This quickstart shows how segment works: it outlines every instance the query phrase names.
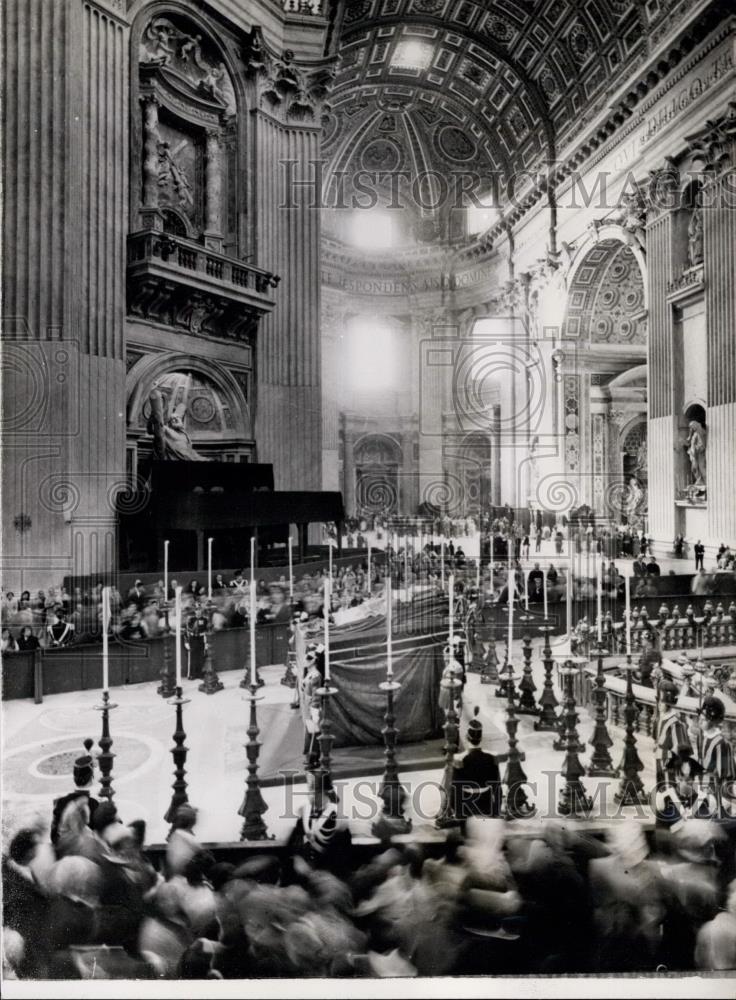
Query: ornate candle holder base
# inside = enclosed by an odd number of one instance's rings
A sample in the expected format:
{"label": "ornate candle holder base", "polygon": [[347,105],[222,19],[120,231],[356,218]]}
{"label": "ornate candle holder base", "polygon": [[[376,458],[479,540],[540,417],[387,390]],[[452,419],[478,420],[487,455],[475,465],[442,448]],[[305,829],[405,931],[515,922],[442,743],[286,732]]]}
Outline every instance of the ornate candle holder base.
{"label": "ornate candle holder base", "polygon": [[237,814],[245,818],[239,839],[250,841],[269,840],[274,838],[268,834],[266,824],[262,817],[268,807],[262,795],[258,778],[258,760],[261,744],[257,738],[259,733],[256,704],[263,696],[258,694],[258,684],[249,684],[250,717],[248,731],[248,742],[246,746],[247,764],[246,794]]}
{"label": "ornate candle holder base", "polygon": [[157,693],[163,698],[167,700],[175,696],[176,690],[174,660],[172,656],[172,644],[176,641],[174,636],[171,633],[168,626],[168,612],[166,615],[166,623],[162,640],[163,646],[163,652],[162,665],[160,675],[160,683],[157,689]]}
{"label": "ornate candle holder base", "polygon": [[[382,730],[385,746],[385,766],[379,794],[383,804],[382,815],[390,819],[392,828],[395,833],[408,833],[412,828],[412,820],[404,816],[404,811],[407,795],[400,781],[396,755],[396,745],[398,732],[395,727],[394,704],[394,695],[400,688],[400,683],[388,679],[379,684],[379,689],[386,693],[386,702],[385,725]],[[377,832],[380,820],[373,825],[373,833]]]}
{"label": "ornate candle holder base", "polygon": [[559,704],[554,692],[554,683],[552,677],[554,663],[549,642],[550,633],[554,630],[552,625],[546,624],[539,627],[544,636],[543,660],[545,672],[543,690],[539,700],[539,717],[534,724],[535,731],[559,732],[559,720],[555,710]]}
{"label": "ornate candle holder base", "polygon": [[536,813],[536,807],[528,798],[525,788],[528,784],[527,777],[522,766],[524,755],[518,748],[517,732],[519,723],[515,713],[514,699],[515,695],[514,684],[513,665],[509,662],[507,666],[507,697],[506,726],[508,738],[508,759],[503,781],[506,787],[505,816],[508,820],[529,818]]}
{"label": "ornate candle holder base", "polygon": [[534,699],[536,688],[533,678],[531,659],[532,655],[531,638],[526,634],[522,640],[522,652],[524,659],[523,676],[519,685],[520,698],[517,708],[517,713],[538,716],[539,710]]}
{"label": "ornate candle holder base", "polygon": [[328,789],[332,788],[331,759],[331,751],[334,740],[331,730],[331,724],[329,718],[329,701],[337,692],[337,688],[330,685],[329,679],[316,692],[320,697],[320,726],[318,740],[320,751],[319,764],[315,784],[315,793],[322,803]]}
{"label": "ornate candle holder base", "polygon": [[592,808],[592,798],[588,796],[580,779],[585,774],[585,770],[578,757],[581,747],[576,727],[578,719],[573,686],[573,680],[577,670],[569,660],[567,665],[560,670],[564,681],[565,693],[562,716],[564,727],[561,741],[566,754],[561,773],[565,780],[565,784],[561,790],[558,805],[558,812],[564,816],[586,816]]}
{"label": "ornate candle holder base", "polygon": [[189,748],[185,747],[186,734],[183,728],[183,705],[189,703],[189,699],[184,699],[182,695],[182,687],[177,687],[174,699],[168,702],[176,706],[176,723],[173,737],[174,745],[170,751],[173,758],[175,767],[172,799],[164,818],[166,822],[173,823],[177,811],[180,806],[188,802],[185,764]]}
{"label": "ornate candle holder base", "polygon": [[598,658],[598,666],[594,696],[596,702],[594,730],[589,742],[593,749],[590,764],[587,769],[587,775],[597,777],[615,777],[617,772],[613,765],[609,750],[613,743],[607,729],[607,695],[605,689],[605,675],[603,669],[603,661],[604,647],[600,643],[597,648]]}
{"label": "ornate candle holder base", "polygon": [[288,687],[291,689],[295,689],[297,685],[297,680],[294,668],[294,664],[296,653],[290,650],[287,653],[287,658],[285,672],[280,681],[280,684]]}
{"label": "ornate candle holder base", "polygon": [[[248,690],[252,687],[250,669],[248,667],[245,674],[239,684],[240,689]],[[261,678],[259,669],[256,667],[256,680],[255,687],[258,688],[265,686],[265,681]]]}
{"label": "ornate candle holder base", "polygon": [[624,714],[625,722],[625,734],[623,755],[618,771],[621,775],[619,789],[613,799],[622,806],[644,804],[649,801],[639,774],[643,769],[643,765],[638,755],[635,728],[637,711],[633,688],[633,681],[632,676],[633,670],[631,655],[627,655],[626,673],[627,679]]}
{"label": "ornate candle holder base", "polygon": [[203,681],[198,687],[198,691],[211,695],[216,693],[224,689],[224,684],[220,679],[214,667],[213,659],[211,651],[211,644],[207,636],[204,636],[204,652],[203,675]]}
{"label": "ornate candle holder base", "polygon": [[102,713],[102,729],[101,736],[98,742],[101,752],[98,757],[98,761],[101,774],[100,785],[100,798],[112,799],[114,795],[111,775],[115,754],[110,751],[113,741],[110,735],[109,720],[109,712],[118,707],[116,703],[110,703],[109,691],[105,689],[102,693],[102,703],[94,708]]}

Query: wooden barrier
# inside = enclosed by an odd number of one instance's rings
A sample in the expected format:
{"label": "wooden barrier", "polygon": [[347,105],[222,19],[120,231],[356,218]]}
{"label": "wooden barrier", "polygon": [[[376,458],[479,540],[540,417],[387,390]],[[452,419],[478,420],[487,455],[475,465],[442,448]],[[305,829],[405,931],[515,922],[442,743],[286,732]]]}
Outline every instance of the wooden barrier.
{"label": "wooden barrier", "polygon": [[[11,653],[2,656],[3,700],[30,698],[40,701],[43,695],[102,688],[101,644],[75,644],[64,648]],[[111,688],[118,686],[158,680],[163,664],[163,637],[135,642],[116,639],[110,643],[109,670]],[[249,629],[229,629],[213,633],[213,647],[214,665],[218,671],[245,670],[248,656]],[[288,626],[284,622],[259,626],[256,631],[256,659],[258,666],[285,663],[288,649]],[[193,678],[202,675],[203,646],[193,642],[191,666]],[[182,654],[183,671],[187,670],[187,654],[184,648]]]}

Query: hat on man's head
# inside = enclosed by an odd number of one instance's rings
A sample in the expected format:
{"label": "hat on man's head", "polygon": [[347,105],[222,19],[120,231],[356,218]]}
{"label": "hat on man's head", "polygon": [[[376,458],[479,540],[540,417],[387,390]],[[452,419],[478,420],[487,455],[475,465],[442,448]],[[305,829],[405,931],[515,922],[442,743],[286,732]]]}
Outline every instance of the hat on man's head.
{"label": "hat on man's head", "polygon": [[664,680],[660,682],[658,689],[658,693],[663,702],[667,705],[673,705],[677,700],[678,694],[678,690],[675,684],[669,680]]}
{"label": "hat on man's head", "polygon": [[483,733],[483,725],[477,717],[479,713],[479,706],[475,706],[473,718],[469,721],[467,732],[467,738],[470,743],[477,746],[481,741]]}
{"label": "hat on man's head", "polygon": [[718,698],[711,695],[704,698],[701,709],[702,713],[707,721],[714,722],[722,722],[725,717],[725,704]]}
{"label": "hat on man's head", "polygon": [[75,760],[73,767],[73,778],[76,785],[81,787],[92,782],[94,775],[94,761],[90,753],[94,744],[92,739],[86,738],[83,743],[86,753]]}

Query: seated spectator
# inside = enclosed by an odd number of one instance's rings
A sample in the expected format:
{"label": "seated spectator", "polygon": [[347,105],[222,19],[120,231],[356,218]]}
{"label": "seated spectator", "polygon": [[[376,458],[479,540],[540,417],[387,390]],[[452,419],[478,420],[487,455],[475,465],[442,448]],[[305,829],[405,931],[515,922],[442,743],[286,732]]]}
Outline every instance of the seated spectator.
{"label": "seated spectator", "polygon": [[21,628],[18,640],[18,649],[21,651],[33,651],[40,648],[40,643],[38,639],[33,633],[33,631],[30,626],[25,626]]}
{"label": "seated spectator", "polygon": [[18,652],[18,645],[9,628],[3,626],[2,631],[2,636],[0,642],[0,649],[3,653]]}

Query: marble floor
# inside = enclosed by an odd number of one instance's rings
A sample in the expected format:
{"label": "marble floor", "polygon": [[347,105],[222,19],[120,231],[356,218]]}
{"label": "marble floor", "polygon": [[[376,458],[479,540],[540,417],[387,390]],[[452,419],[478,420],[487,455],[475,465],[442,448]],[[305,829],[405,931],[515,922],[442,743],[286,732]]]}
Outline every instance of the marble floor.
{"label": "marble floor", "polygon": [[[99,691],[86,691],[48,696],[40,706],[28,701],[3,702],[3,831],[6,836],[28,820],[39,816],[48,821],[53,798],[71,789],[71,767],[85,737],[100,738]],[[211,697],[197,691],[197,681],[185,682],[184,726],[189,750],[187,765],[188,796],[200,811],[197,832],[202,841],[230,841],[239,839],[242,820],[237,811],[243,799],[246,770],[245,747],[249,705],[239,685],[240,672],[223,673],[224,690]],[[112,700],[119,706],[110,714],[115,755],[113,782],[119,813],[126,820],[145,819],[149,844],[163,841],[169,828],[163,818],[171,798],[174,709],[157,695],[155,682],[112,689]],[[521,715],[517,736],[540,819],[555,818],[563,754],[552,749],[554,734],[534,732],[532,717]],[[263,759],[272,759],[287,731],[292,731],[299,715],[290,708],[292,690],[280,684],[282,665],[262,668],[265,685],[259,705]],[[406,772],[401,777],[409,796],[407,809],[418,837],[435,837],[434,820],[440,805],[441,768]],[[479,675],[469,673],[464,699],[462,733],[475,704],[485,725],[485,744],[491,751],[506,752],[505,701],[494,696],[495,687],[481,684]],[[338,781],[342,809],[355,836],[367,836],[377,813],[380,774]],[[306,785],[279,783],[263,789],[268,828],[278,839],[287,837],[306,794]],[[617,779],[584,778],[588,794],[601,796],[595,814],[622,815],[612,797],[618,785]],[[642,734],[638,739],[645,787],[650,790],[654,781],[652,739]],[[586,710],[580,712],[579,734],[586,747],[581,760],[587,763],[592,720]],[[539,644],[535,641],[533,665],[538,697],[543,684]],[[612,729],[614,764],[621,758],[623,733]],[[399,747],[399,761],[411,751]]]}

